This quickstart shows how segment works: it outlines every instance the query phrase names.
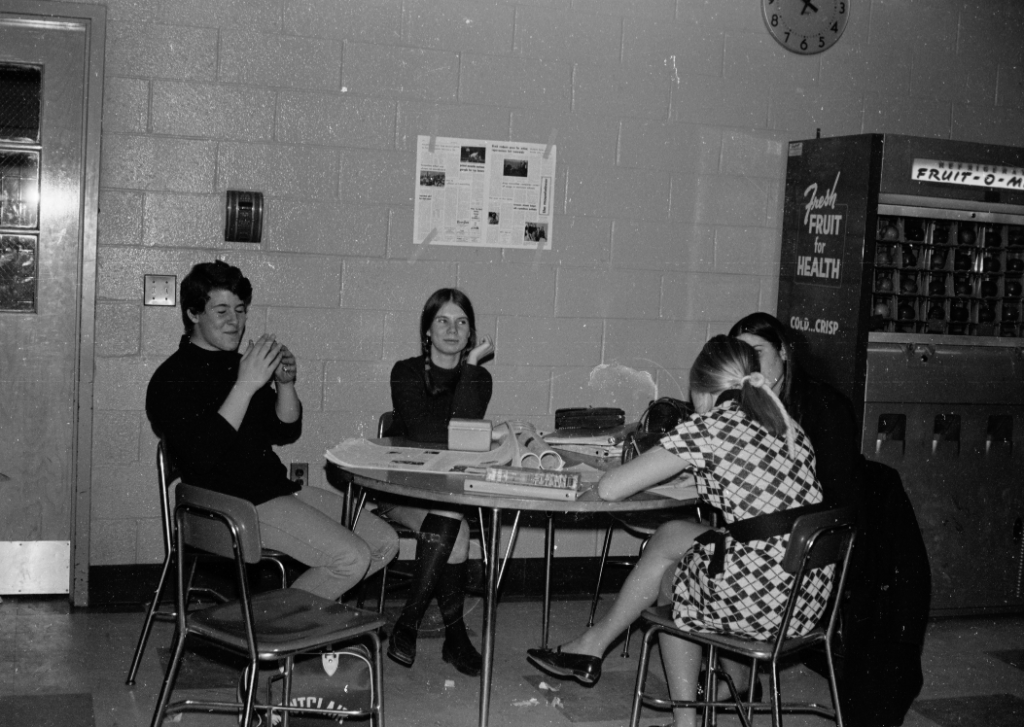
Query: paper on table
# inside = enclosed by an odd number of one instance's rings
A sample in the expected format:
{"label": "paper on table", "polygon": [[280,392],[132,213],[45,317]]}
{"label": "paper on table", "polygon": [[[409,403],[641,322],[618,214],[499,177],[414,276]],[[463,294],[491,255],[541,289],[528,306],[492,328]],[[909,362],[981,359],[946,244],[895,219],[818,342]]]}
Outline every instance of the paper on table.
{"label": "paper on table", "polygon": [[328,460],[343,467],[452,474],[483,473],[487,465],[505,465],[511,462],[516,451],[515,438],[505,436],[498,447],[488,452],[451,451],[432,448],[398,447],[381,445],[364,439],[352,438],[344,440],[325,454]]}
{"label": "paper on table", "polygon": [[561,470],[564,463],[558,454],[544,447],[542,441],[531,426],[512,436],[509,424],[505,423],[495,426],[493,435],[499,445],[488,452],[455,451],[425,447],[405,447],[381,445],[364,439],[352,438],[344,440],[324,454],[329,461],[344,467],[401,471],[483,475],[488,465],[511,465],[517,467],[552,470]]}

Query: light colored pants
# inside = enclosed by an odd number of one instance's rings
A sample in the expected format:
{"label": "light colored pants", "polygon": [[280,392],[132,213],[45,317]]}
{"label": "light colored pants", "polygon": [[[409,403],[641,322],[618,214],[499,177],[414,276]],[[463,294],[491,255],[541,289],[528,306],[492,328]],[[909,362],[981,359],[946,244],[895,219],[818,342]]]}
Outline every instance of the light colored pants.
{"label": "light colored pants", "polygon": [[345,498],[333,492],[315,487],[304,487],[296,493],[276,498],[257,506],[262,546],[283,552],[310,567],[291,586],[334,601],[365,578],[381,569],[399,553],[398,537],[392,528],[372,513],[363,512],[354,533],[341,525]]}

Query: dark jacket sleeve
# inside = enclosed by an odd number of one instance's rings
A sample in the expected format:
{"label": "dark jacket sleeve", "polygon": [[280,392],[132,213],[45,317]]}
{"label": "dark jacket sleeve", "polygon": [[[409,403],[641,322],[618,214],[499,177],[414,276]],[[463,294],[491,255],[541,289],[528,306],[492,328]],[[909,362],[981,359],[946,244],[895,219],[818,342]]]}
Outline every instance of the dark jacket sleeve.
{"label": "dark jacket sleeve", "polygon": [[477,419],[483,419],[485,415],[492,393],[492,379],[490,374],[487,370],[480,366],[465,364],[463,368],[463,373],[455,390],[452,405],[450,418]]}
{"label": "dark jacket sleeve", "polygon": [[478,366],[464,365],[462,374],[454,392],[432,396],[427,393],[423,377],[423,358],[400,360],[393,368],[391,375],[392,402],[398,424],[397,430],[412,441],[428,443],[443,443],[447,441],[447,428],[451,418],[480,419],[484,417],[491,396],[492,380],[489,372]]}
{"label": "dark jacket sleeve", "polygon": [[861,459],[859,450],[860,434],[857,430],[851,403],[841,393],[821,381],[807,380],[803,389],[802,416],[800,422],[810,440],[815,451],[817,476],[822,486],[825,502],[839,506],[852,506],[861,511],[863,507],[863,494],[860,476]]}

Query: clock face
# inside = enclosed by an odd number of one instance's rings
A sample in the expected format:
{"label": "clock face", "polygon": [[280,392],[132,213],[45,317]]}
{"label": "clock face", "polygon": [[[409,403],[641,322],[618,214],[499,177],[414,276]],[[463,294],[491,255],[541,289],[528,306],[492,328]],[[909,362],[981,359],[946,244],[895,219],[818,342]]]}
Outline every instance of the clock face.
{"label": "clock face", "polygon": [[777,41],[787,49],[800,54],[810,54],[822,52],[833,45],[843,33],[848,22],[850,0],[762,0],[763,14],[768,30]]}

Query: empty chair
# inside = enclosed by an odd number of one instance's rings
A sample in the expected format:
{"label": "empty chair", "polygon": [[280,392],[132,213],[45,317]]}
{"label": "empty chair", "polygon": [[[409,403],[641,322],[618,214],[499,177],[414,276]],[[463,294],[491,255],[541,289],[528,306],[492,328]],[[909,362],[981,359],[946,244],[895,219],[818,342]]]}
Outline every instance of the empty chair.
{"label": "empty chair", "polygon": [[[154,620],[175,622],[177,614],[173,607],[166,609],[160,608],[169,572],[177,554],[171,503],[171,489],[179,477],[168,456],[165,443],[161,439],[157,447],[156,459],[163,534],[166,554],[160,578],[148,609],[126,681],[127,686],[134,685],[137,672],[143,656]],[[185,602],[189,603],[193,596],[199,596],[222,602],[226,599],[218,593],[207,588],[197,588],[192,586],[192,576],[196,562],[192,559],[186,584]],[[272,549],[262,549],[262,559],[274,563],[280,573],[282,587],[287,587],[287,573],[283,560],[284,554]]]}
{"label": "empty chair", "polygon": [[[838,509],[800,516],[794,523],[782,565],[786,572],[794,575],[776,637],[771,642],[722,633],[702,633],[678,628],[673,620],[671,605],[646,610],[641,619],[648,628],[643,641],[629,726],[637,727],[642,705],[679,708],[704,707],[704,725],[712,724],[718,708],[734,708],[745,727],[749,727],[753,712],[771,711],[773,727],[782,727],[782,713],[796,712],[813,713],[833,719],[838,727],[843,725],[831,647],[838,609],[836,605],[843,591],[849,558],[855,535],[855,515],[853,509]],[[716,667],[705,669],[704,695],[709,695],[707,701],[683,702],[656,698],[646,692],[646,681],[652,643],[661,634],[685,639],[706,647],[707,663]],[[782,703],[779,678],[779,660],[800,651],[820,644],[825,648],[832,707],[811,703]],[[810,570],[836,563],[833,595],[817,626],[807,636],[785,637],[807,574]],[[765,705],[741,699],[732,679],[718,664],[720,650],[751,661],[751,674],[747,695],[752,695],[759,662],[768,662],[770,703]],[[725,678],[732,693],[732,702],[716,701],[718,674]]]}
{"label": "empty chair", "polygon": [[[171,656],[153,714],[152,727],[160,727],[167,716],[186,711],[203,711],[236,714],[245,727],[251,726],[254,712],[317,714],[330,717],[349,716],[370,717],[373,725],[383,727],[381,644],[377,632],[385,620],[376,613],[360,610],[291,587],[252,595],[249,587],[246,565],[261,561],[259,523],[255,507],[248,501],[201,488],[179,485],[175,515],[177,549],[182,552],[187,545],[234,560],[239,599],[199,609],[186,609],[186,570],[181,559],[177,560],[177,630]],[[333,710],[288,706],[295,655],[336,649],[338,645],[359,640],[369,642],[372,666],[370,670],[370,708],[366,710]],[[238,701],[185,700],[169,704],[187,641],[194,636],[245,656],[248,660]],[[259,661],[283,662],[282,705],[259,705],[255,702]],[[269,713],[261,723],[273,724]]]}

